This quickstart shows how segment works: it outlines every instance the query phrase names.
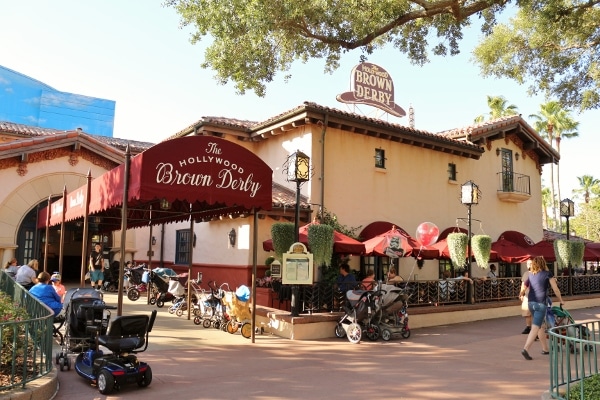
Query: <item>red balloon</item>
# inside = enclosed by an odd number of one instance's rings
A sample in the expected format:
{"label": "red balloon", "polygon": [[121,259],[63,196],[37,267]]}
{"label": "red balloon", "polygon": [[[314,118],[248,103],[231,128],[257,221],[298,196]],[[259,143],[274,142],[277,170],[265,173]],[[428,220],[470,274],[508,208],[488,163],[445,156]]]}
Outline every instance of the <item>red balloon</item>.
{"label": "red balloon", "polygon": [[422,245],[427,246],[431,245],[436,242],[439,235],[439,228],[434,224],[430,222],[423,222],[417,227],[416,234],[417,239]]}

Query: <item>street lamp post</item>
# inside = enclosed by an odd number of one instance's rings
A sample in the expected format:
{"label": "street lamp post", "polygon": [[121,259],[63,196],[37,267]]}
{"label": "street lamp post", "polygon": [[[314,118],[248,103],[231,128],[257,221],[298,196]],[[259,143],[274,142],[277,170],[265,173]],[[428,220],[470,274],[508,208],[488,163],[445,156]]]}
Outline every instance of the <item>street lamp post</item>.
{"label": "street lamp post", "polygon": [[461,203],[467,206],[467,219],[468,229],[467,252],[466,271],[468,271],[470,279],[472,277],[471,272],[471,230],[472,216],[471,211],[472,205],[477,205],[479,201],[481,194],[478,186],[472,181],[466,181],[461,187]]}
{"label": "street lamp post", "polygon": [[[299,243],[299,231],[300,209],[300,190],[301,184],[309,180],[310,176],[310,158],[305,154],[298,150],[289,157],[288,162],[288,174],[287,181],[296,182],[296,193],[295,216],[295,241]],[[299,316],[299,286],[295,283],[292,287],[291,310],[291,317]]]}
{"label": "street lamp post", "polygon": [[[574,202],[567,198],[560,202],[560,216],[566,218],[566,239],[570,241],[570,235],[569,218],[574,216]],[[572,287],[572,278],[571,265],[569,261],[568,268],[568,294],[572,295],[573,292]]]}

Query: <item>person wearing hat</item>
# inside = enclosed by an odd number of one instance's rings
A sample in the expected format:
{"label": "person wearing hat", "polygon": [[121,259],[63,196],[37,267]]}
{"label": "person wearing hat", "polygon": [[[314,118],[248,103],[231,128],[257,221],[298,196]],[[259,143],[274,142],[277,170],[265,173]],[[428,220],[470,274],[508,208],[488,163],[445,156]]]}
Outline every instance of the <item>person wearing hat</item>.
{"label": "person wearing hat", "polygon": [[50,274],[46,271],[39,273],[38,278],[37,276],[38,283],[29,290],[30,294],[46,305],[53,310],[55,316],[61,312],[63,306],[61,300],[55,289],[49,284],[50,280]]}
{"label": "person wearing hat", "polygon": [[51,276],[50,280],[55,290],[60,297],[61,298],[61,302],[64,302],[64,298],[66,291],[65,286],[62,284],[61,280],[61,276],[59,273],[55,273]]}

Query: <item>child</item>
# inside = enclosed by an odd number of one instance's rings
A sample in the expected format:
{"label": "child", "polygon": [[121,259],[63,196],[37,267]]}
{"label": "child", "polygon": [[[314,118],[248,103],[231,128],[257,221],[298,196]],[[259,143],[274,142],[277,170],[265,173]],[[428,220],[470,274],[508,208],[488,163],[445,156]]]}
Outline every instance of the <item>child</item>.
{"label": "child", "polygon": [[66,291],[65,287],[64,286],[61,282],[61,278],[60,274],[56,273],[54,273],[51,277],[51,282],[55,290],[61,299],[61,302],[64,302],[64,298]]}

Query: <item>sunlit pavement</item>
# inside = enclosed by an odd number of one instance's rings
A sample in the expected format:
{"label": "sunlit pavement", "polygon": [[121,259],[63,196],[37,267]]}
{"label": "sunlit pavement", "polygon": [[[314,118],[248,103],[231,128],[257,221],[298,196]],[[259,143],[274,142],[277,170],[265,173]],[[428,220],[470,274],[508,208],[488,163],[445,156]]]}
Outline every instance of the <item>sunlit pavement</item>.
{"label": "sunlit pavement", "polygon": [[[478,399],[540,399],[549,384],[548,356],[541,355],[541,346],[536,342],[530,351],[534,361],[525,361],[520,352],[527,336],[521,334],[525,322],[520,316],[414,330],[409,339],[395,338],[388,342],[363,340],[358,346],[345,339],[332,339],[308,341],[294,341],[269,335],[256,335],[254,343],[237,333],[233,335],[213,328],[204,328],[187,319],[187,313],[180,317],[167,312],[169,303],[159,310],[156,323],[150,335],[148,351],[138,354],[139,359],[150,364],[154,375],[151,385],[143,389],[131,384],[108,396],[103,395],[73,370],[58,372],[60,387],[55,400],[100,399],[179,399],[334,399]],[[133,303],[124,296],[123,315],[149,312],[157,307],[146,304],[145,297]],[[599,318],[600,308],[573,310],[572,315],[578,322]],[[117,294],[105,294],[105,302],[117,305]]]}

